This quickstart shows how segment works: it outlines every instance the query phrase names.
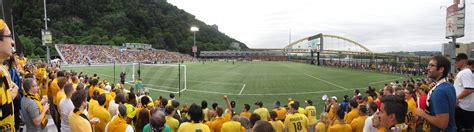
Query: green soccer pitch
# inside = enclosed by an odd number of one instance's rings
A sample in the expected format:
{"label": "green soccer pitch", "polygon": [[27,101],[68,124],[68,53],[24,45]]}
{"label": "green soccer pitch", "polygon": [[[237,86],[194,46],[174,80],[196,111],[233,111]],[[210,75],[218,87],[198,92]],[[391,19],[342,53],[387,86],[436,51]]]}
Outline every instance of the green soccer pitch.
{"label": "green soccer pitch", "polygon": [[[337,96],[338,102],[342,101],[345,94],[352,98],[354,89],[360,89],[361,93],[365,96],[364,92],[369,85],[378,89],[382,88],[385,83],[392,82],[396,80],[401,81],[405,80],[405,75],[382,73],[349,69],[318,66],[301,63],[291,62],[266,62],[262,61],[246,62],[236,61],[234,65],[232,62],[215,61],[213,62],[194,62],[184,63],[179,72],[177,64],[165,65],[140,65],[142,79],[144,88],[148,88],[152,97],[155,100],[159,95],[168,98],[170,93],[179,91],[177,86],[181,83],[181,87],[180,98],[176,93],[176,98],[181,105],[193,103],[200,105],[202,100],[206,100],[209,108],[214,101],[224,108],[226,107],[223,100],[223,95],[228,95],[229,99],[236,101],[236,110],[238,114],[243,108],[243,104],[247,103],[251,105],[251,112],[255,108],[254,103],[258,100],[263,102],[264,106],[270,109],[272,108],[274,100],[279,100],[282,106],[287,104],[287,99],[292,98],[300,102],[303,107],[305,106],[304,100],[311,99],[315,104],[317,108],[317,114],[321,113],[323,106],[322,95]],[[114,82],[114,69],[113,65],[98,66],[65,66],[61,69],[68,70],[72,70],[76,72],[83,72],[91,76],[95,72],[100,78]],[[117,65],[115,67],[115,83],[120,81],[119,73],[123,71],[127,72],[126,80],[131,81],[132,68],[135,68],[135,78],[139,78],[136,72],[138,65]],[[181,73],[181,82],[178,82],[178,73]],[[129,89],[133,83],[128,83],[125,88]]]}

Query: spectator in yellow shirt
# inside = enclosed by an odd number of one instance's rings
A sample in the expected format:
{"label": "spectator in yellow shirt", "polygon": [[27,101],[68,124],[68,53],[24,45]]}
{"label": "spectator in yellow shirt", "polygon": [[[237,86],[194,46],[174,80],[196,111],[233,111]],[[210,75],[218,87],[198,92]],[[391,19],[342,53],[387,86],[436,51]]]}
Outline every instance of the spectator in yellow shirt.
{"label": "spectator in yellow shirt", "polygon": [[307,117],[309,121],[309,131],[312,132],[313,132],[317,121],[316,116],[316,109],[314,105],[313,107],[313,103],[312,100],[307,100],[305,101],[307,105],[305,109],[305,114]]}
{"label": "spectator in yellow shirt", "polygon": [[351,123],[353,119],[357,118],[359,115],[359,110],[357,108],[358,104],[355,100],[351,100],[349,104],[351,111],[345,115],[347,116],[344,117],[344,121],[347,123]]}
{"label": "spectator in yellow shirt", "polygon": [[273,129],[274,127],[275,132],[283,132],[284,128],[285,128],[283,122],[277,119],[277,113],[275,111],[271,111],[270,113],[271,121],[268,122],[272,125]]}
{"label": "spectator in yellow shirt", "polygon": [[166,119],[166,123],[172,130],[172,132],[177,132],[177,131],[179,127],[179,122],[178,120],[173,118],[173,116],[175,113],[175,109],[171,106],[167,106],[165,107]]}
{"label": "spectator in yellow shirt", "polygon": [[87,95],[85,91],[77,91],[75,92],[74,92],[71,98],[72,101],[75,108],[74,109],[69,115],[69,120],[70,128],[71,132],[92,132],[92,129],[91,124],[89,121],[89,120],[85,114],[83,114],[84,110],[87,105],[86,99],[86,95]]}
{"label": "spectator in yellow shirt", "polygon": [[286,108],[280,106],[280,102],[279,101],[275,101],[274,103],[274,107],[273,111],[275,111],[277,115],[277,120],[279,120],[283,122],[285,118],[287,113]]}
{"label": "spectator in yellow shirt", "polygon": [[263,103],[261,101],[257,101],[255,104],[256,108],[254,111],[254,113],[258,114],[261,118],[261,120],[268,121],[269,117],[269,113],[268,109],[263,107]]}
{"label": "spectator in yellow shirt", "polygon": [[107,123],[111,120],[111,116],[107,109],[105,107],[106,98],[105,94],[100,94],[97,99],[99,105],[93,110],[94,114],[93,115],[100,120],[98,124],[95,125],[95,131],[97,132],[101,132],[105,131],[106,123]]}
{"label": "spectator in yellow shirt", "polygon": [[341,110],[337,104],[336,106],[335,104],[334,109],[336,112],[335,120],[332,125],[328,128],[328,132],[351,132],[352,130],[351,126],[348,124],[343,120],[344,116],[344,111],[342,109]]}
{"label": "spectator in yellow shirt", "polygon": [[298,103],[294,102],[296,103],[291,104],[290,113],[286,117],[284,124],[285,127],[288,132],[307,132],[308,130],[309,121],[305,115],[298,112],[298,107],[299,109]]}
{"label": "spectator in yellow shirt", "polygon": [[325,132],[327,131],[328,123],[329,125],[328,114],[325,112],[324,112],[320,114],[320,121],[316,124],[315,129],[316,132]]}
{"label": "spectator in yellow shirt", "polygon": [[240,114],[241,117],[247,117],[245,118],[250,119],[250,117],[252,113],[249,112],[250,108],[250,105],[248,104],[244,104],[244,108],[242,112]]}
{"label": "spectator in yellow shirt", "polygon": [[188,122],[181,124],[179,128],[178,127],[178,132],[198,132],[196,131],[205,132],[210,132],[210,130],[208,126],[200,122],[204,121],[202,120],[204,119],[203,116],[202,108],[199,106],[193,103],[189,108],[189,113],[191,121],[192,122]]}
{"label": "spectator in yellow shirt", "polygon": [[221,131],[224,132],[245,132],[245,128],[243,127],[239,121],[240,116],[236,115],[232,117],[232,120],[223,124],[222,123]]}
{"label": "spectator in yellow shirt", "polygon": [[224,112],[223,108],[219,107],[216,107],[217,116],[216,118],[211,124],[212,127],[211,128],[213,132],[220,132],[222,125],[223,124],[229,120],[226,120],[223,116],[223,112]]}
{"label": "spectator in yellow shirt", "polygon": [[362,132],[364,128],[365,122],[365,121],[368,117],[366,113],[367,111],[367,109],[365,105],[360,105],[359,108],[359,113],[358,111],[359,117],[355,118],[350,124],[352,128],[352,131],[355,132]]}
{"label": "spectator in yellow shirt", "polygon": [[413,97],[415,95],[415,91],[412,84],[407,86],[409,87],[404,90],[405,96],[406,101],[408,106],[408,113],[407,113],[405,122],[408,126],[408,131],[415,131],[416,129],[417,116],[416,111],[416,105],[415,101]]}

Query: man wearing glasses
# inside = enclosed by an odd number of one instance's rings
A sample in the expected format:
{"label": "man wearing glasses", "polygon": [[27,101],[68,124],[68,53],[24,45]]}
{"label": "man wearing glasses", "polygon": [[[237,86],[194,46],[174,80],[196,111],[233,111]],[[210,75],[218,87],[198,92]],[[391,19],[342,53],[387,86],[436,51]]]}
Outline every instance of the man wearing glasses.
{"label": "man wearing glasses", "polygon": [[[17,96],[18,90],[17,85],[12,82],[10,75],[6,66],[0,65],[0,131],[14,131],[14,120],[13,103],[13,99]],[[0,37],[0,60],[1,64],[6,60],[12,55],[12,49],[13,41],[12,36],[10,30],[5,22],[0,18],[0,30],[2,33],[2,37]]]}
{"label": "man wearing glasses", "polygon": [[451,67],[450,61],[446,57],[440,56],[434,56],[430,61],[427,68],[428,77],[436,82],[436,85],[429,91],[426,104],[426,109],[422,110],[421,108],[417,108],[416,113],[419,116],[430,123],[430,131],[445,131],[452,132],[456,131],[456,125],[454,116],[456,104],[456,95],[454,87],[448,80],[447,77]]}

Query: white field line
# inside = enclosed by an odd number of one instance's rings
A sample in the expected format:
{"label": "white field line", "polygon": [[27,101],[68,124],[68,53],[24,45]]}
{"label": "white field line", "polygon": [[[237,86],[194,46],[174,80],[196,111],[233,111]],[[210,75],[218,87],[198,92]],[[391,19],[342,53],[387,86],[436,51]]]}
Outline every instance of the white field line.
{"label": "white field line", "polygon": [[401,79],[403,79],[403,77],[398,77],[400,78],[391,79],[379,81],[368,83],[369,84],[375,84],[384,82],[393,81]]}
{"label": "white field line", "polygon": [[239,95],[242,95],[242,93],[246,85],[247,84],[243,84],[241,91],[240,90]]}
{"label": "white field line", "polygon": [[313,78],[324,82],[332,85],[343,89],[346,90],[350,90],[344,87],[336,84],[335,84],[325,80],[315,77],[306,73],[303,73],[306,75]]}

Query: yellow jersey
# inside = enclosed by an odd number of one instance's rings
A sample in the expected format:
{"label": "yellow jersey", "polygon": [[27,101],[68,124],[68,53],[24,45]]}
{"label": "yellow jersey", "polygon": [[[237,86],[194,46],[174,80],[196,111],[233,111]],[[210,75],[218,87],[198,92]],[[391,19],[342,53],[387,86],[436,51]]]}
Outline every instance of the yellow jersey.
{"label": "yellow jersey", "polygon": [[89,88],[89,92],[88,90],[90,98],[93,98],[93,93],[94,91],[98,91],[99,93],[99,95],[104,93],[104,90],[96,86],[92,86]]}
{"label": "yellow jersey", "polygon": [[285,127],[282,121],[278,120],[274,121],[269,121],[269,122],[272,126],[274,128],[275,132],[283,132],[283,131]]}
{"label": "yellow jersey", "polygon": [[279,107],[281,108],[274,108],[273,111],[275,111],[277,114],[277,119],[280,120],[284,120],[286,116],[287,110],[283,107]]}
{"label": "yellow jersey", "polygon": [[335,111],[333,111],[333,107],[335,106],[331,105],[330,104],[328,115],[328,119],[330,120],[334,120],[335,115]]}
{"label": "yellow jersey", "polygon": [[213,132],[220,132],[221,130],[222,125],[226,122],[228,121],[223,117],[217,117],[211,124],[211,128]]}
{"label": "yellow jersey", "polygon": [[205,132],[211,132],[208,126],[202,123],[193,123],[188,122],[181,124],[179,128],[178,127],[178,132],[198,132],[196,131]]}
{"label": "yellow jersey", "polygon": [[355,109],[352,109],[349,113],[345,115],[344,120],[347,124],[348,123],[353,122],[351,121],[359,116],[359,110],[354,108]]}
{"label": "yellow jersey", "polygon": [[372,96],[367,96],[368,99],[367,100],[368,103],[372,103],[374,100]]}
{"label": "yellow jersey", "polygon": [[91,124],[90,124],[88,120],[80,116],[82,114],[81,112],[77,112],[71,111],[71,112],[68,116],[69,124],[71,124],[70,127],[70,131],[73,132],[92,132]]}
{"label": "yellow jersey", "polygon": [[286,116],[284,123],[285,128],[289,129],[288,130],[288,132],[308,132],[307,127],[309,123],[309,122],[306,116],[302,114],[298,113],[293,113],[295,114],[290,114]]}
{"label": "yellow jersey", "polygon": [[166,124],[171,127],[172,132],[177,132],[179,125],[179,121],[170,116],[166,116]]}
{"label": "yellow jersey", "polygon": [[315,130],[318,132],[326,132],[327,131],[326,127],[327,128],[326,124],[320,121],[320,122],[317,123],[315,127]]}
{"label": "yellow jersey", "polygon": [[246,112],[242,112],[241,111],[240,116],[248,117],[246,118],[250,119],[250,117],[252,113],[251,113],[247,111]]}
{"label": "yellow jersey", "polygon": [[307,106],[305,109],[305,114],[307,117],[309,121],[309,125],[313,125],[316,124],[317,121],[316,116],[316,110],[315,106]]}
{"label": "yellow jersey", "polygon": [[300,107],[299,109],[298,107],[298,113],[305,115],[306,112],[305,109]]}
{"label": "yellow jersey", "polygon": [[12,89],[14,84],[11,80],[10,74],[4,65],[0,65],[0,79],[2,80],[0,83],[0,101],[1,105],[0,105],[2,109],[0,109],[0,126],[6,128],[11,128],[11,130],[14,130],[14,122],[13,99],[11,94],[10,89]]}
{"label": "yellow jersey", "polygon": [[339,124],[335,124],[329,127],[327,132],[352,132],[352,129],[350,125],[348,124],[341,124],[337,123]]}
{"label": "yellow jersey", "polygon": [[53,99],[53,103],[57,106],[58,112],[59,110],[59,103],[61,100],[62,99],[66,97],[66,93],[65,95],[64,91],[58,91],[55,99]]}
{"label": "yellow jersey", "polygon": [[204,119],[204,120],[209,121],[211,120],[208,118],[209,109],[207,108],[202,110],[203,111]]}
{"label": "yellow jersey", "polygon": [[417,116],[416,112],[416,108],[417,110],[416,104],[413,98],[410,98],[406,100],[407,104],[408,104],[408,108],[405,120],[405,122],[408,126],[410,130],[416,130],[416,121],[413,119]]}
{"label": "yellow jersey", "polygon": [[102,106],[98,106],[98,108],[97,106],[93,112],[95,113],[93,115],[97,118],[99,118],[100,122],[95,125],[95,127],[94,127],[96,132],[104,132],[105,130],[106,125],[110,120],[111,122],[111,116],[108,110],[106,109]]}
{"label": "yellow jersey", "polygon": [[234,121],[231,121],[227,122],[223,124],[222,125],[222,126],[220,131],[225,132],[245,132],[245,128],[243,126],[242,127],[240,122],[238,122]]}
{"label": "yellow jersey", "polygon": [[261,120],[265,121],[269,121],[268,120],[270,116],[269,117],[269,113],[268,109],[262,107],[262,108],[255,109],[254,112],[254,113],[259,115],[261,118]]}
{"label": "yellow jersey", "polygon": [[95,117],[94,112],[95,114],[94,110],[96,110],[96,107],[100,106],[97,100],[91,99],[88,104],[90,106],[86,107],[88,108],[87,110],[90,117]]}
{"label": "yellow jersey", "polygon": [[364,127],[365,121],[368,117],[369,116],[364,115],[366,116],[360,116],[354,119],[350,124],[353,131],[354,132],[362,132]]}
{"label": "yellow jersey", "polygon": [[134,118],[136,113],[135,108],[134,106],[133,108],[133,105],[126,103],[124,105],[127,109],[127,117],[133,119]]}
{"label": "yellow jersey", "polygon": [[51,92],[51,96],[54,102],[54,99],[56,99],[57,94],[60,89],[58,84],[58,80],[56,77],[51,83],[49,87],[49,89]]}

